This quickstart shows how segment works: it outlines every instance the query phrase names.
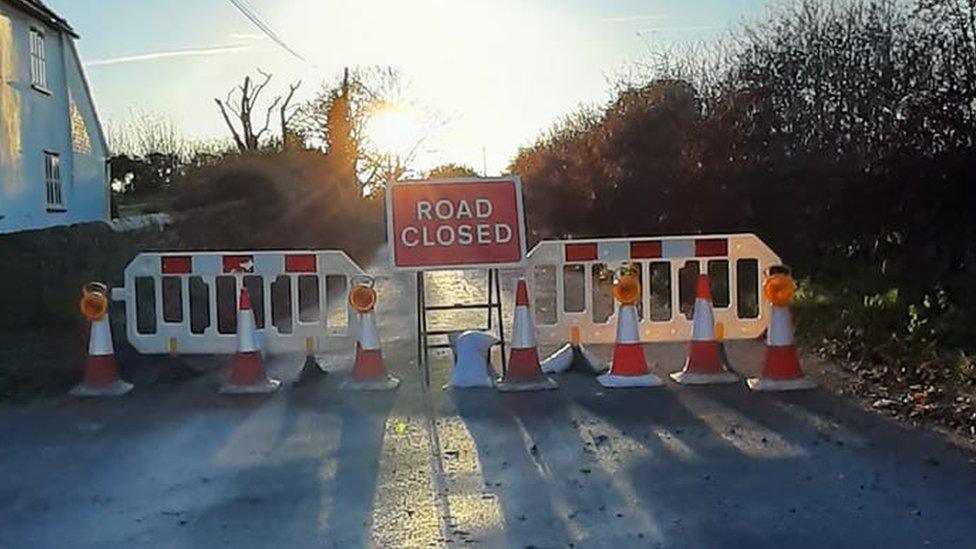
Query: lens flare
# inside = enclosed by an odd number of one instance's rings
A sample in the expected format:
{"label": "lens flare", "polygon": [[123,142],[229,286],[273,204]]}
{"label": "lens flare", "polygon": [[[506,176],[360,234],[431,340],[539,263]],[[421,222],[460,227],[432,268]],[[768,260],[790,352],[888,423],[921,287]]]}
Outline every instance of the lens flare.
{"label": "lens flare", "polygon": [[420,131],[417,119],[407,108],[396,105],[386,105],[374,111],[367,121],[364,131],[368,142],[380,152],[388,155],[403,157],[409,154],[411,148],[415,146],[419,138]]}

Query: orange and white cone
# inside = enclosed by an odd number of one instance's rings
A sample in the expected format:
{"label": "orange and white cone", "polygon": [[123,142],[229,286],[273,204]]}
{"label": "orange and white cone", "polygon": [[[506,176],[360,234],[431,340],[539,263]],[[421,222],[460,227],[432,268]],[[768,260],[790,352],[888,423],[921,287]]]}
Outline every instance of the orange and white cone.
{"label": "orange and white cone", "polygon": [[262,353],[257,343],[254,317],[251,308],[249,294],[246,287],[242,287],[237,315],[237,350],[231,361],[231,370],[227,380],[219,389],[220,394],[246,394],[269,393],[279,389],[280,381],[268,377],[264,368],[262,358]]}
{"label": "orange and white cone", "polygon": [[816,384],[802,373],[795,344],[791,316],[788,306],[784,305],[773,305],[771,309],[770,325],[767,331],[767,338],[764,364],[760,377],[747,379],[747,384],[750,389],[761,391],[779,391],[802,390],[815,388]]}
{"label": "orange and white cone", "polygon": [[516,300],[513,327],[513,335],[507,369],[504,378],[497,382],[498,391],[509,392],[549,390],[558,388],[558,384],[552,379],[543,374],[540,364],[535,334],[535,328],[528,305],[528,294],[525,278],[520,278],[517,283]]}
{"label": "orange and white cone", "polygon": [[91,326],[88,354],[86,361],[83,382],[71,389],[70,394],[77,397],[119,396],[128,392],[133,388],[132,384],[120,379],[114,354],[109,318],[107,314],[101,318],[92,321]]}
{"label": "orange and white cone", "polygon": [[357,313],[359,317],[359,337],[357,341],[352,376],[343,383],[342,388],[350,390],[362,390],[379,391],[392,390],[398,387],[400,380],[390,375],[384,366],[374,311],[370,311]]}
{"label": "orange and white cone", "polygon": [[736,383],[739,379],[737,375],[724,369],[719,352],[718,344],[715,335],[715,324],[708,275],[699,275],[697,284],[693,315],[693,329],[687,357],[683,370],[671,373],[670,377],[680,384],[696,385],[730,383]]}
{"label": "orange and white cone", "polygon": [[647,387],[663,386],[663,381],[657,376],[650,372],[639,337],[637,312],[634,304],[620,304],[618,312],[618,320],[613,354],[609,372],[596,378],[602,387],[613,388]]}

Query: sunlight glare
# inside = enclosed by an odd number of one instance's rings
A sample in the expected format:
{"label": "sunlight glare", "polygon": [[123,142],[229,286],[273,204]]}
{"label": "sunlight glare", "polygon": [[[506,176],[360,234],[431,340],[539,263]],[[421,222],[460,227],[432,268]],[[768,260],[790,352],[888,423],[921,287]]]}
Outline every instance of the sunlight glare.
{"label": "sunlight glare", "polygon": [[366,123],[365,134],[367,139],[378,151],[396,157],[405,157],[410,153],[410,149],[416,145],[420,135],[419,125],[416,117],[405,107],[394,105],[386,105],[373,113]]}

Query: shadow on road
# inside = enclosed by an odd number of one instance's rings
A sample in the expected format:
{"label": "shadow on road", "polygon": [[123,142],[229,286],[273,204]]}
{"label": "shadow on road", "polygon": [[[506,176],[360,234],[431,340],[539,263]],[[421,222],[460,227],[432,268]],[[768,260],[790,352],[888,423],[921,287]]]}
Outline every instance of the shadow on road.
{"label": "shadow on road", "polygon": [[607,391],[586,375],[559,375],[560,390],[542,393],[500,394],[490,391],[453,391],[439,403],[442,416],[458,414],[478,452],[485,497],[497,498],[501,516],[497,523],[471,535],[479,542],[513,545],[597,544],[602,546],[662,543],[667,546],[716,547],[926,546],[957,546],[976,530],[965,518],[976,502],[973,479],[966,455],[933,438],[906,446],[904,430],[879,418],[868,416],[844,401],[818,390],[807,394],[773,395],[751,393],[742,385],[645,389]]}

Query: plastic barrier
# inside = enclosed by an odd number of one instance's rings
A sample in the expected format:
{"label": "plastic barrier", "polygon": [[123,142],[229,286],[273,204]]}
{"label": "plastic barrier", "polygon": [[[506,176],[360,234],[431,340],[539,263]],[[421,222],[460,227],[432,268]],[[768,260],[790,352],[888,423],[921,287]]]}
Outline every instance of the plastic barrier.
{"label": "plastic barrier", "polygon": [[757,338],[769,325],[769,304],[762,296],[761,286],[764,270],[780,263],[779,257],[754,234],[730,234],[542,241],[529,252],[526,271],[533,288],[535,322],[540,343],[557,344],[568,342],[573,326],[579,327],[584,343],[613,343],[618,305],[612,295],[612,270],[624,262],[634,263],[640,277],[642,294],[637,304],[639,334],[642,341],[688,341],[691,336],[696,287],[699,274],[709,274],[716,322],[724,323],[726,339]]}
{"label": "plastic barrier", "polygon": [[266,353],[303,352],[309,347],[322,351],[352,347],[356,333],[354,316],[348,310],[349,278],[365,274],[343,251],[319,251],[149,252],[137,254],[124,271],[124,287],[112,289],[112,300],[125,302],[127,340],[141,353],[204,354],[230,354],[236,351],[237,305],[240,286],[247,286],[254,314],[259,347]]}

